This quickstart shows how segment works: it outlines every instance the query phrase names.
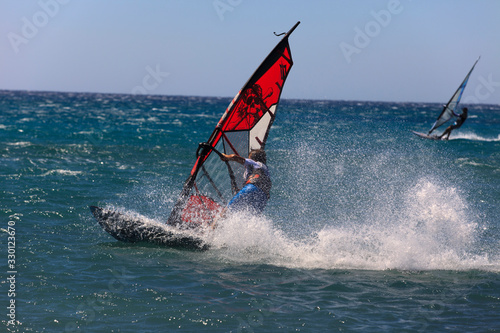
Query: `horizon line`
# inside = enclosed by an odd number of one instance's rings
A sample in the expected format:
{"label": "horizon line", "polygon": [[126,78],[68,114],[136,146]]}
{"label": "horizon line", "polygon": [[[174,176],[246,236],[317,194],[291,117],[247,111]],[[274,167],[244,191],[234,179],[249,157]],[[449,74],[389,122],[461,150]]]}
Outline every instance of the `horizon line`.
{"label": "horizon line", "polygon": [[[194,95],[188,95],[176,94],[172,95],[164,94],[141,94],[113,92],[70,91],[40,90],[18,89],[4,89],[0,88],[0,92],[16,92],[39,93],[50,93],[54,94],[59,93],[64,94],[99,95],[116,95],[129,96],[152,97],[183,97],[206,98],[210,98],[227,99],[231,100],[235,97],[227,96],[216,96]],[[437,104],[442,106],[446,104],[446,102],[428,102],[406,101],[397,101],[375,100],[359,100],[339,99],[317,98],[287,98],[281,97],[280,100],[303,101],[327,101],[332,102],[375,103],[390,103],[413,104]],[[459,103],[463,105],[485,105],[500,106],[500,103],[482,103]]]}

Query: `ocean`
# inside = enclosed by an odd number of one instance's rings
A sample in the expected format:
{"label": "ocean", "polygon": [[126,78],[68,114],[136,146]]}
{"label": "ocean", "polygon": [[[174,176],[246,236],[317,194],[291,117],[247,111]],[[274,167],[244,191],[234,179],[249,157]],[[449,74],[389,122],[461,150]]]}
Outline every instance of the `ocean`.
{"label": "ocean", "polygon": [[89,205],[99,205],[165,222],[193,165],[198,143],[206,141],[231,99],[227,98],[0,91],[0,192],[2,274],[0,295],[2,332],[355,332],[500,332],[500,105],[469,105],[469,119],[444,142],[417,138],[411,131],[427,132],[442,108],[439,104],[300,100],[282,100],[266,148],[274,186],[263,217],[235,216],[213,231],[208,251],[189,251],[144,244],[130,244],[117,241],[101,229],[90,213]]}

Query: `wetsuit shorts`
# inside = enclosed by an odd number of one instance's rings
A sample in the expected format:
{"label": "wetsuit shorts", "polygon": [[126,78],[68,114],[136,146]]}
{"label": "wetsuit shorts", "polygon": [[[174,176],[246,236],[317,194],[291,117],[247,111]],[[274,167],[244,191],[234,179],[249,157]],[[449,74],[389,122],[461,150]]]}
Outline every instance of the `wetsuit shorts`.
{"label": "wetsuit shorts", "polygon": [[239,211],[248,210],[254,213],[261,213],[266,206],[268,198],[265,192],[253,184],[247,184],[232,198],[228,205],[228,209],[232,211]]}

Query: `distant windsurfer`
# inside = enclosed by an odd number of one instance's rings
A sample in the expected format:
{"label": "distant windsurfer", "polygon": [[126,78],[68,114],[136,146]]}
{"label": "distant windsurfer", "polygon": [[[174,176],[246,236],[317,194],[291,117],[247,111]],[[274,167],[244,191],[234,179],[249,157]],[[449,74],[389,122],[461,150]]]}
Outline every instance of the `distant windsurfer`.
{"label": "distant windsurfer", "polygon": [[224,161],[234,161],[245,166],[244,178],[244,186],[231,200],[226,207],[231,211],[251,210],[256,213],[261,213],[267,205],[267,202],[270,197],[270,190],[272,185],[268,168],[266,164],[267,160],[265,150],[252,150],[247,159],[235,154],[225,155],[227,154],[221,154],[221,159]]}
{"label": "distant windsurfer", "polygon": [[439,136],[439,139],[442,139],[446,134],[446,138],[443,140],[448,140],[452,130],[460,128],[463,124],[467,118],[468,114],[468,108],[464,107],[461,114],[456,114],[453,110],[452,112],[454,116],[458,118],[455,122],[455,123],[451,125],[445,130],[441,136]]}

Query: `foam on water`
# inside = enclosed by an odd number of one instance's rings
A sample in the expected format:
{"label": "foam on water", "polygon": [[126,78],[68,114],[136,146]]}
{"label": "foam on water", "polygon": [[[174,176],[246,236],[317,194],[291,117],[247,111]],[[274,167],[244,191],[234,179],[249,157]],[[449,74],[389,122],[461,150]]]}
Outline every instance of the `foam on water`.
{"label": "foam on water", "polygon": [[475,248],[477,239],[480,235],[476,223],[472,222],[467,210],[467,205],[455,188],[443,188],[427,180],[423,179],[406,193],[406,197],[402,198],[400,210],[387,214],[377,214],[360,224],[351,224],[347,221],[332,221],[331,225],[321,228],[308,235],[298,238],[286,233],[268,219],[242,215],[233,217],[225,221],[215,232],[211,240],[212,245],[219,249],[218,254],[226,260],[242,263],[266,263],[281,266],[298,268],[353,269],[383,270],[388,269],[415,270],[458,270],[481,269],[499,271],[500,265],[498,254],[482,252]]}
{"label": "foam on water", "polygon": [[55,169],[46,172],[41,175],[43,177],[51,175],[73,176],[78,176],[83,174],[83,172],[81,171],[70,170],[60,169]]}
{"label": "foam on water", "polygon": [[494,137],[484,137],[474,133],[468,132],[464,132],[466,133],[452,133],[449,140],[469,140],[474,141],[495,142],[499,142],[500,140],[500,134],[498,134],[496,138]]}

